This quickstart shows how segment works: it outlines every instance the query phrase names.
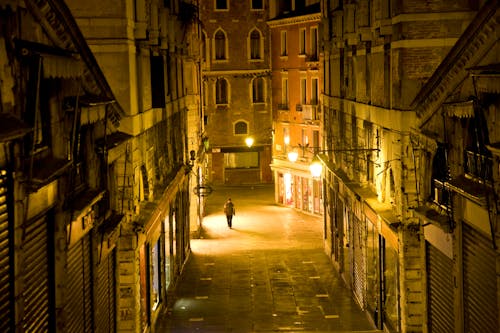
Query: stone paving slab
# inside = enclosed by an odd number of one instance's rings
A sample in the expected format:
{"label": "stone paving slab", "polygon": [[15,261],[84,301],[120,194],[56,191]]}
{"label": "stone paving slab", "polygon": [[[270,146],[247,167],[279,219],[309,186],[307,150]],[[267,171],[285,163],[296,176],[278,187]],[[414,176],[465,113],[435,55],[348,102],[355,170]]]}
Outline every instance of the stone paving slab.
{"label": "stone paving slab", "polygon": [[[349,332],[368,333],[376,332],[365,313],[357,305],[333,268],[323,248],[323,226],[321,217],[304,214],[293,209],[275,205],[272,186],[216,188],[207,205],[207,215],[204,219],[202,238],[191,240],[192,252],[177,288],[173,307],[161,316],[154,332],[176,333],[193,332],[219,333],[226,332],[338,332]],[[222,211],[222,206],[227,196],[231,197],[237,212],[231,229],[227,227]]]}

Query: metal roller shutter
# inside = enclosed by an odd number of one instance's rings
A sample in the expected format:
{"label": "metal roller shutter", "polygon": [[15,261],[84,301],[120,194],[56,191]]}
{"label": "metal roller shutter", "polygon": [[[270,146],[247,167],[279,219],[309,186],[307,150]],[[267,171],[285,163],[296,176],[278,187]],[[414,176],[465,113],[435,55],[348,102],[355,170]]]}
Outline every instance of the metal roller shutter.
{"label": "metal roller shutter", "polygon": [[449,272],[453,272],[453,261],[429,243],[426,241],[427,278],[428,282],[428,311],[429,325],[428,323],[429,332],[438,333],[455,332],[454,324],[455,320],[454,315],[454,293],[453,275]]}
{"label": "metal roller shutter", "polygon": [[10,275],[11,267],[10,261],[11,257],[10,252],[10,240],[9,223],[7,201],[8,194],[7,179],[7,174],[5,170],[0,170],[0,332],[11,332],[12,326],[11,318],[13,317],[11,308],[11,279]]}
{"label": "metal roller shutter", "polygon": [[92,281],[90,253],[90,240],[89,236],[84,236],[81,240],[74,244],[68,251],[67,276],[66,300],[65,311],[67,321],[65,331],[68,332],[92,332],[93,328],[92,307]]}
{"label": "metal roller shutter", "polygon": [[116,302],[115,271],[115,249],[98,265],[98,275],[96,283],[96,309],[95,314],[96,328],[96,332],[101,333],[111,333],[116,332]]}
{"label": "metal roller shutter", "polygon": [[25,230],[24,255],[23,276],[24,282],[23,294],[24,304],[23,327],[26,332],[47,332],[49,329],[49,276],[47,219],[44,217],[29,223]]}
{"label": "metal roller shutter", "polygon": [[364,308],[364,301],[365,279],[365,262],[363,252],[363,240],[362,225],[360,221],[355,217],[353,219],[353,238],[352,242],[353,252],[353,288],[354,294],[361,308]]}
{"label": "metal roller shutter", "polygon": [[463,232],[463,268],[464,290],[464,317],[465,331],[469,333],[499,332],[498,314],[497,293],[496,260],[496,254],[492,247],[491,240],[483,236],[477,231],[468,225],[464,223]]}

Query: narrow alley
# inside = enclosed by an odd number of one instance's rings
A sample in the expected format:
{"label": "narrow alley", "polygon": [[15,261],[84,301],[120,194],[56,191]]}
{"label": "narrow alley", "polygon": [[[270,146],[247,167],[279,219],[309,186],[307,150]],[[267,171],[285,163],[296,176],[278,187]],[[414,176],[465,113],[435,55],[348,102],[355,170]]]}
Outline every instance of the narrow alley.
{"label": "narrow alley", "polygon": [[[203,222],[202,238],[191,240],[192,253],[177,288],[173,307],[159,319],[155,332],[322,332],[376,332],[364,313],[358,307],[331,264],[323,249],[323,225],[321,217],[303,214],[292,209],[275,205],[272,185],[251,187],[219,187],[208,197],[207,212]],[[229,196],[235,204],[235,213],[232,229],[228,228],[222,207]]]}

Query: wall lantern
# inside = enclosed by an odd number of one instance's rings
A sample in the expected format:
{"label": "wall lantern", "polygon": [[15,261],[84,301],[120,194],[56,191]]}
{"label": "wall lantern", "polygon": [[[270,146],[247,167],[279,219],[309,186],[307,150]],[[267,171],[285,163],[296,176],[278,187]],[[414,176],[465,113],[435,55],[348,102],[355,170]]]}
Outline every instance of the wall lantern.
{"label": "wall lantern", "polygon": [[253,137],[247,137],[245,140],[246,145],[250,148],[254,144],[254,140]]}
{"label": "wall lantern", "polygon": [[295,151],[290,151],[292,152],[288,152],[287,157],[288,155],[288,160],[293,163],[297,161],[298,157],[298,153]]}
{"label": "wall lantern", "polygon": [[313,178],[318,178],[321,176],[322,172],[322,165],[318,158],[315,156],[309,168],[310,168],[310,171]]}

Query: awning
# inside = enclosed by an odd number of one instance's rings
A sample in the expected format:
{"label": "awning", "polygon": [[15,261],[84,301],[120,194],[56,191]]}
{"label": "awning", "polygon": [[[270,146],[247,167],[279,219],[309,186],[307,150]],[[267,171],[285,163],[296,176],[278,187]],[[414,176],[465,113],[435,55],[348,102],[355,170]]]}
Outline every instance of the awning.
{"label": "awning", "polygon": [[45,78],[78,78],[82,76],[84,69],[83,62],[77,58],[45,54],[41,54],[43,61],[43,74]]}
{"label": "awning", "polygon": [[474,100],[469,100],[471,101],[452,103],[446,103],[442,105],[444,114],[449,117],[467,118],[471,118],[474,117]]}
{"label": "awning", "polygon": [[492,64],[472,67],[467,70],[469,70],[474,81],[475,87],[478,92],[485,93],[489,93],[500,94],[500,63],[494,63]]}
{"label": "awning", "polygon": [[[79,97],[78,102],[78,106],[80,109],[80,120],[82,125],[91,124],[101,120],[104,120],[106,116],[106,107],[110,104],[115,103],[115,100],[105,97],[98,96],[92,95],[85,95]],[[74,112],[75,106],[77,105],[76,96],[72,96],[65,99],[65,107],[68,112]]]}
{"label": "awning", "polygon": [[27,124],[9,114],[4,113],[0,113],[0,142],[10,141],[23,136],[31,131],[31,127]]}

